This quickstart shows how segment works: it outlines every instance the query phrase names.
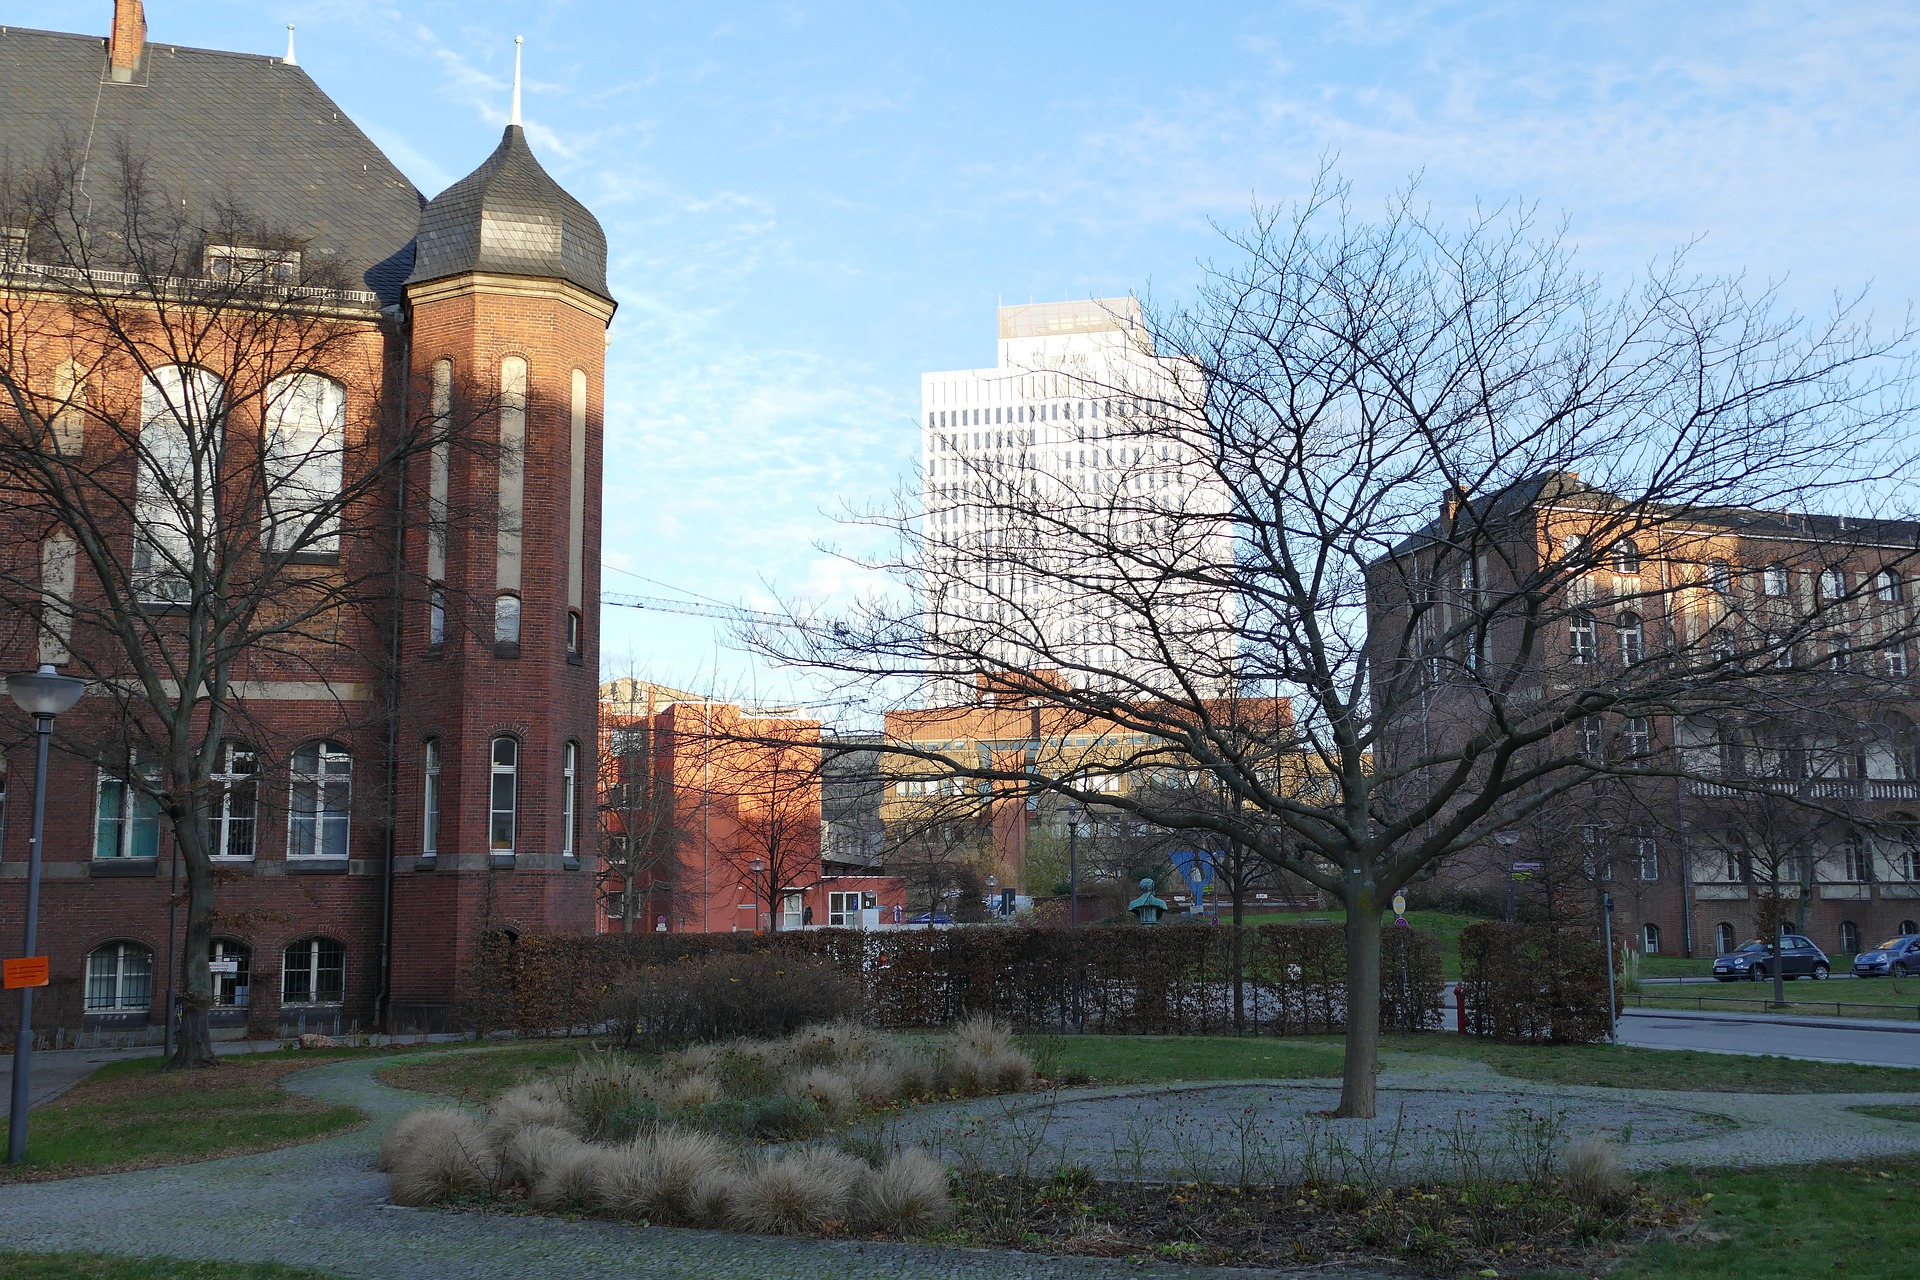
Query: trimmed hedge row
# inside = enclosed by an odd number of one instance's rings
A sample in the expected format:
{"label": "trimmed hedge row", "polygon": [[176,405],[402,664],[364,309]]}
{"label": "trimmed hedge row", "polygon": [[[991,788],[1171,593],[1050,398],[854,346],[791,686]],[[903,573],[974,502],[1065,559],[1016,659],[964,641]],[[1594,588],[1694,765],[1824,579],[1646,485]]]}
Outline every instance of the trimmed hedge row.
{"label": "trimmed hedge row", "polygon": [[[946,1026],[976,1011],[997,1015],[1023,1031],[1083,1026],[1086,1031],[1122,1034],[1215,1034],[1233,1030],[1233,929],[1178,926],[1152,929],[968,928],[866,932],[833,929],[761,934],[614,934],[583,936],[494,936],[483,946],[473,977],[469,1017],[480,1028],[511,1027],[530,1035],[564,1033],[602,1023],[622,988],[663,977],[655,971],[689,959],[747,952],[767,952],[825,964],[855,980],[871,1024],[898,1029]],[[1244,1008],[1248,1030],[1275,1036],[1340,1031],[1345,1025],[1345,941],[1338,924],[1261,925],[1243,931]],[[1440,951],[1433,937],[1413,929],[1389,929],[1382,941],[1381,1026],[1395,1031],[1438,1026],[1441,979]]]}
{"label": "trimmed hedge row", "polygon": [[1547,927],[1483,922],[1466,926],[1460,937],[1461,974],[1467,989],[1467,1024],[1471,1034],[1508,1042],[1591,1043],[1610,1038],[1605,949],[1591,938]]}

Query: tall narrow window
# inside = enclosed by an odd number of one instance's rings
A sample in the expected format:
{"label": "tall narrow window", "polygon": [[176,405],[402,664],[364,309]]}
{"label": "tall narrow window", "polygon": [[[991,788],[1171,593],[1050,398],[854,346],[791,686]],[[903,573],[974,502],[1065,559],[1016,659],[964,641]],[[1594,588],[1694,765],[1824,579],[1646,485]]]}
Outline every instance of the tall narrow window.
{"label": "tall narrow window", "polygon": [[214,817],[214,857],[249,859],[255,856],[256,846],[258,763],[257,754],[252,748],[236,743],[222,744],[219,771],[212,779],[217,788],[218,807]]}
{"label": "tall narrow window", "polygon": [[498,854],[512,854],[515,850],[517,815],[518,741],[510,736],[502,736],[492,739],[491,750],[490,822],[490,850]]}
{"label": "tall narrow window", "polygon": [[[158,845],[159,809],[157,800],[148,790],[102,768],[97,781],[94,858],[99,860],[122,858],[156,858]],[[151,765],[138,768],[138,774],[150,787],[157,778],[157,771]]]}
{"label": "tall narrow window", "polygon": [[1850,921],[1842,921],[1839,927],[1839,951],[1844,954],[1857,954],[1860,949],[1860,935],[1858,923]]}
{"label": "tall narrow window", "polygon": [[1868,843],[1859,831],[1847,831],[1841,839],[1844,879],[1849,882],[1864,883],[1872,880],[1872,863]]}
{"label": "tall narrow window", "polygon": [[1661,947],[1661,933],[1659,927],[1652,923],[1648,923],[1643,926],[1642,935],[1644,953],[1650,955],[1656,955],[1660,953]]}
{"label": "tall narrow window", "polygon": [[1900,601],[1903,597],[1902,582],[1900,577],[1895,571],[1888,569],[1878,573],[1875,578],[1875,594],[1880,601],[1892,603]]}
{"label": "tall narrow window", "polygon": [[527,388],[527,364],[523,358],[509,357],[502,362],[500,374],[499,446],[497,468],[496,589],[502,593],[517,593],[521,587],[523,537]]}
{"label": "tall narrow window", "polygon": [[[584,609],[585,545],[585,508],[587,487],[588,417],[588,376],[583,370],[575,368],[571,375],[569,462],[568,553],[568,608],[576,613]],[[569,643],[569,653],[580,653],[579,646]]]}
{"label": "tall narrow window", "polygon": [[436,856],[439,819],[441,768],[441,740],[437,737],[430,737],[425,741],[423,773],[423,818],[422,855],[428,857]]}
{"label": "tall narrow window", "polygon": [[1731,594],[1733,581],[1732,569],[1729,561],[1716,559],[1709,563],[1709,585],[1716,594],[1725,595]]}
{"label": "tall narrow window", "polygon": [[134,942],[112,942],[99,947],[88,955],[85,1009],[90,1013],[145,1011],[150,1007],[153,953],[149,948]]}
{"label": "tall narrow window", "polygon": [[1597,660],[1597,632],[1595,618],[1586,612],[1577,612],[1569,619],[1569,660],[1576,665],[1591,664]]}
{"label": "tall narrow window", "polygon": [[1788,571],[1785,565],[1778,563],[1766,565],[1762,572],[1762,587],[1765,595],[1771,597],[1785,597],[1788,592]]}
{"label": "tall narrow window", "polygon": [[345,747],[332,742],[308,743],[293,753],[288,857],[344,858],[348,857],[351,790],[351,757]]}
{"label": "tall narrow window", "polygon": [[[450,481],[452,390],[452,361],[443,357],[433,365],[431,376],[431,410],[433,417],[433,441],[429,455],[428,523],[428,578],[437,583],[445,580]],[[444,639],[444,599],[438,602],[442,609],[442,635]]]}
{"label": "tall narrow window", "polygon": [[1828,603],[1844,599],[1847,588],[1845,570],[1834,567],[1822,571],[1819,577],[1819,589],[1822,600]]}
{"label": "tall narrow window", "polygon": [[1581,718],[1579,725],[1579,751],[1581,756],[1590,761],[1598,761],[1604,758],[1604,730],[1602,718],[1597,715],[1590,715]]}
{"label": "tall narrow window", "polygon": [[1885,673],[1889,678],[1904,679],[1908,673],[1907,654],[1905,644],[1897,642],[1886,647],[1883,651],[1882,661]]}
{"label": "tall narrow window", "polygon": [[1631,539],[1622,539],[1614,544],[1612,551],[1613,570],[1619,575],[1637,575],[1640,571],[1641,556],[1636,544]]}
{"label": "tall narrow window", "polygon": [[57,370],[55,382],[56,405],[50,419],[52,445],[58,453],[71,457],[78,457],[83,451],[88,399],[87,387],[79,365],[68,363]]}
{"label": "tall narrow window", "polygon": [[578,787],[579,748],[577,742],[569,741],[564,745],[562,784],[562,855],[567,858],[577,858],[576,837],[576,822]]}
{"label": "tall narrow window", "polygon": [[1623,721],[1622,730],[1623,745],[1628,756],[1634,758],[1643,758],[1652,755],[1652,739],[1651,720],[1647,717],[1628,717]]}
{"label": "tall narrow window", "polygon": [[56,532],[41,543],[41,607],[39,641],[39,662],[63,665],[69,661],[76,568],[76,545],[66,533]]}
{"label": "tall narrow window", "polygon": [[344,1002],[344,947],[333,939],[309,938],[294,943],[286,948],[283,957],[282,1004],[289,1005],[335,1004]]}
{"label": "tall narrow window", "polygon": [[220,380],[207,370],[171,365],[155,371],[142,386],[142,422],[137,463],[133,584],[137,599],[150,604],[183,604],[191,598],[195,583],[204,580],[224,410],[224,392]]}
{"label": "tall narrow window", "polygon": [[502,594],[496,598],[494,643],[496,656],[514,657],[518,655],[521,633],[522,609],[520,600],[516,595]]}
{"label": "tall narrow window", "polygon": [[1625,664],[1630,665],[1640,662],[1644,655],[1644,629],[1642,619],[1635,613],[1627,612],[1619,615],[1616,621],[1620,661]]}
{"label": "tall narrow window", "polygon": [[1635,838],[1635,862],[1638,878],[1643,881],[1653,881],[1658,879],[1660,874],[1658,845],[1656,836],[1644,829],[1637,832]]}
{"label": "tall narrow window", "polygon": [[337,554],[339,547],[339,500],[342,488],[345,432],[345,389],[339,382],[314,374],[301,374],[277,380],[268,387],[262,497],[264,542],[270,550],[320,555]]}
{"label": "tall narrow window", "polygon": [[436,583],[429,588],[428,612],[428,645],[435,648],[444,646],[446,639],[446,596],[444,588]]}

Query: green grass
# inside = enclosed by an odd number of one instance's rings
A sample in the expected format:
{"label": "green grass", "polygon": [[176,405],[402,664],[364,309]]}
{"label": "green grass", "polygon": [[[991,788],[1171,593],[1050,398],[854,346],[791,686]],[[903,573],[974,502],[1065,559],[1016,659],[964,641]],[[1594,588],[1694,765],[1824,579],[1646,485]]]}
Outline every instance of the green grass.
{"label": "green grass", "polygon": [[1657,1090],[1699,1090],[1736,1089],[1746,1093],[1920,1092],[1920,1069],[1865,1065],[1809,1062],[1785,1058],[1646,1049],[1608,1045],[1511,1045],[1448,1034],[1383,1037],[1383,1049],[1418,1055],[1469,1059],[1484,1062],[1500,1073],[1543,1083]]}
{"label": "green grass", "polygon": [[1886,1104],[1888,1105],[1865,1105],[1849,1108],[1851,1111],[1880,1118],[1912,1123],[1920,1123],[1920,1105]]}
{"label": "green grass", "polygon": [[[1890,1017],[1915,1020],[1920,1009],[1920,981],[1879,979],[1820,982],[1803,979],[1784,982],[1783,991],[1789,1008],[1783,1011],[1803,1016]],[[1626,1000],[1630,1007],[1716,1010],[1730,1012],[1766,1012],[1772,1010],[1772,982],[1737,981],[1728,983],[1694,984],[1679,987],[1645,986]]]}
{"label": "green grass", "polygon": [[0,1183],[183,1163],[269,1149],[312,1140],[358,1126],[365,1118],[355,1108],[327,1105],[283,1090],[282,1081],[292,1072],[346,1058],[390,1051],[340,1049],[309,1051],[284,1051],[222,1057],[217,1067],[188,1071],[166,1071],[158,1056],[106,1064],[65,1095],[32,1111],[26,1164],[0,1167]]}
{"label": "green grass", "polygon": [[1674,1173],[1661,1176],[1659,1183],[1681,1194],[1713,1196],[1694,1238],[1651,1242],[1608,1274],[1621,1280],[1806,1280],[1810,1277],[1840,1275],[1878,1280],[1907,1275],[1920,1251],[1920,1160],[1879,1158],[1859,1165],[1835,1164],[1746,1172]]}
{"label": "green grass", "polygon": [[473,1103],[487,1102],[514,1085],[550,1072],[570,1068],[582,1054],[594,1051],[591,1042],[577,1041],[569,1043],[539,1042],[442,1055],[428,1060],[396,1064],[377,1073],[378,1080],[398,1088],[446,1096]]}
{"label": "green grass", "polygon": [[1247,1037],[1059,1036],[1022,1038],[1022,1044],[1050,1078],[1079,1074],[1101,1083],[1231,1079],[1279,1079],[1333,1077],[1341,1073],[1344,1056],[1338,1044],[1279,1040]]}
{"label": "green grass", "polygon": [[7,1280],[331,1280],[332,1273],[273,1264],[194,1261],[166,1258],[126,1258],[95,1254],[67,1253],[46,1254],[0,1252],[0,1275]]}
{"label": "green grass", "polygon": [[1637,962],[1640,977],[1712,977],[1712,956],[1685,957],[1661,955],[1640,955]]}

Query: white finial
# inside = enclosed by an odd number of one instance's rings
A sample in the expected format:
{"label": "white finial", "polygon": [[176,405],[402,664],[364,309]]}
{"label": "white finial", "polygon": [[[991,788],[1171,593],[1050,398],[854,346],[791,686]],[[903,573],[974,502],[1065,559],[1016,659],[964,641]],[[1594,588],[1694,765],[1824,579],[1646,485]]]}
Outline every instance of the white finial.
{"label": "white finial", "polygon": [[287,66],[298,66],[295,49],[294,36],[295,28],[294,24],[287,24],[288,42],[286,55],[284,61]]}
{"label": "white finial", "polygon": [[518,126],[522,125],[521,112],[521,48],[523,37],[516,35],[515,65],[511,105],[510,126]]}

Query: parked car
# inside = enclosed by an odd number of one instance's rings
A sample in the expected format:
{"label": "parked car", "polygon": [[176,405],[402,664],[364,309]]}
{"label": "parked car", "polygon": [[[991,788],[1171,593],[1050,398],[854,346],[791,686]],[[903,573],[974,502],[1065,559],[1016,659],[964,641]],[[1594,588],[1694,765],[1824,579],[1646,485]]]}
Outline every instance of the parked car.
{"label": "parked car", "polygon": [[[1773,948],[1769,942],[1757,939],[1748,942],[1735,951],[1715,957],[1713,976],[1720,981],[1747,979],[1758,981],[1772,978]],[[1781,973],[1784,978],[1810,977],[1817,980],[1825,979],[1830,975],[1831,965],[1827,955],[1809,939],[1800,935],[1787,934],[1783,939],[1780,959]]]}
{"label": "parked car", "polygon": [[1901,977],[1920,973],[1920,934],[1909,934],[1892,938],[1877,945],[1874,949],[1861,951],[1854,959],[1853,972],[1858,977],[1890,976]]}

